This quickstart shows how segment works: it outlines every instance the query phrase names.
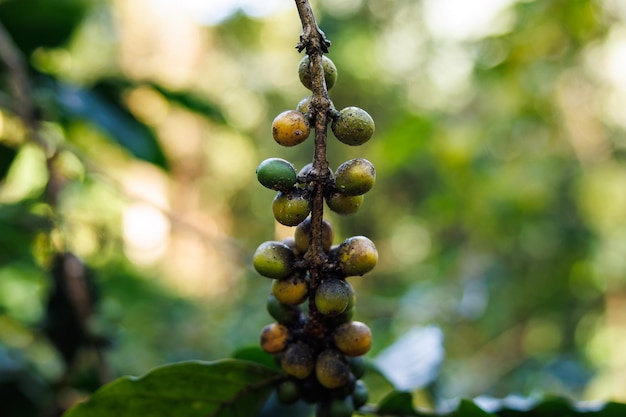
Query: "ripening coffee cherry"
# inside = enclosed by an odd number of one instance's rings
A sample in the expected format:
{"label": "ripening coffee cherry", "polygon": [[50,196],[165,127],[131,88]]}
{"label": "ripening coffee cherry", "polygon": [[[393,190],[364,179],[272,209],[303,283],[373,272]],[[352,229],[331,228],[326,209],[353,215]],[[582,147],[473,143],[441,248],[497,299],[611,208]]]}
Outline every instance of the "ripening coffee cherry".
{"label": "ripening coffee cherry", "polygon": [[296,188],[288,192],[279,192],[273,201],[272,205],[272,209],[275,219],[280,223],[286,226],[296,226],[306,219],[310,213],[310,206],[308,196],[305,190]]}
{"label": "ripening coffee cherry", "polygon": [[[311,218],[309,217],[296,227],[294,234],[296,248],[299,253],[305,253],[309,248],[311,237]],[[325,252],[329,252],[331,246],[334,238],[334,230],[330,222],[323,218],[322,225],[322,247]]]}
{"label": "ripening coffee cherry", "polygon": [[292,404],[296,402],[300,397],[300,390],[299,386],[296,381],[290,379],[280,383],[276,388],[276,392],[278,400],[283,404]]}
{"label": "ripening coffee cherry", "polygon": [[297,180],[295,167],[289,162],[280,158],[269,158],[260,163],[256,171],[258,180],[264,187],[278,191],[288,191],[296,184]]}
{"label": "ripening coffee cherry", "polygon": [[260,337],[260,343],[263,350],[269,353],[277,353],[283,351],[287,346],[287,341],[289,334],[288,328],[280,323],[274,323],[263,327]]}
{"label": "ripening coffee cherry", "polygon": [[340,352],[334,349],[326,349],[318,355],[315,365],[315,374],[317,379],[321,385],[327,388],[333,389],[341,387],[348,383],[350,375],[349,367],[345,358]]}
{"label": "ripening coffee cherry", "polygon": [[368,326],[361,322],[357,321],[352,321],[341,325],[336,328],[333,333],[333,338],[336,348],[347,356],[359,356],[363,355],[369,351],[371,347],[371,331]]}
{"label": "ripening coffee cherry", "polygon": [[318,287],[315,296],[315,304],[317,309],[322,315],[333,317],[342,314],[346,309],[354,296],[354,291],[349,283],[340,279],[329,278],[322,281]]}
{"label": "ripening coffee cherry", "polygon": [[[324,55],[322,58],[322,63],[327,91],[329,90],[335,85],[337,78],[337,70],[335,65],[330,58]],[[300,62],[298,68],[298,74],[302,83],[307,89],[312,90],[312,78],[310,68],[310,59],[308,55],[305,55]]]}
{"label": "ripening coffee cherry", "polygon": [[310,95],[301,100],[296,106],[296,110],[300,112],[304,115],[307,116],[309,113],[311,109],[312,96]]}
{"label": "ripening coffee cherry", "polygon": [[290,147],[295,146],[305,141],[308,137],[310,133],[310,128],[307,120],[301,112],[294,110],[288,110],[279,114],[274,120],[272,124],[272,132],[274,140],[279,144],[283,146]]}
{"label": "ripening coffee cherry", "polygon": [[348,196],[356,196],[364,194],[372,188],[375,182],[376,175],[374,167],[368,160],[362,158],[358,158],[347,161],[340,165],[335,173],[335,183],[336,187],[341,194]]}
{"label": "ripening coffee cherry", "polygon": [[373,242],[369,239],[363,236],[355,236],[347,239],[340,244],[337,250],[336,256],[341,270],[348,276],[353,276],[362,275],[370,271],[376,266],[378,258],[378,252]]}
{"label": "ripening coffee cherry", "polygon": [[268,278],[279,279],[287,277],[291,273],[293,263],[295,258],[293,252],[288,246],[283,243],[275,241],[268,241],[261,244],[257,249],[253,257],[253,265],[258,273]]}
{"label": "ripening coffee cherry", "polygon": [[267,300],[266,304],[266,308],[271,317],[281,324],[286,324],[297,323],[300,319],[302,312],[299,308],[291,305],[284,304],[278,301],[274,295],[270,293]]}
{"label": "ripening coffee cherry", "polygon": [[298,305],[305,301],[308,295],[309,287],[309,282],[301,273],[295,273],[284,279],[275,280],[272,285],[272,292],[275,298],[281,303],[287,305]]}
{"label": "ripening coffee cherry", "polygon": [[355,307],[347,307],[345,311],[338,315],[333,317],[327,316],[325,321],[329,329],[332,329],[344,323],[350,322],[353,318],[355,313]]}
{"label": "ripening coffee cherry", "polygon": [[343,143],[352,146],[356,146],[361,145],[368,141],[372,136],[375,130],[375,125],[373,120],[369,114],[364,110],[357,107],[348,107],[340,110],[338,117],[334,119],[331,125],[331,129],[337,139]]}
{"label": "ripening coffee cherry", "polygon": [[364,195],[348,196],[338,192],[336,192],[331,194],[326,197],[326,202],[330,210],[338,214],[343,215],[347,215],[351,214],[356,213],[363,203]]}
{"label": "ripening coffee cherry", "polygon": [[302,342],[298,342],[288,346],[281,358],[281,368],[287,374],[299,379],[303,379],[307,377],[312,373],[315,366],[315,358],[313,349],[308,345]]}

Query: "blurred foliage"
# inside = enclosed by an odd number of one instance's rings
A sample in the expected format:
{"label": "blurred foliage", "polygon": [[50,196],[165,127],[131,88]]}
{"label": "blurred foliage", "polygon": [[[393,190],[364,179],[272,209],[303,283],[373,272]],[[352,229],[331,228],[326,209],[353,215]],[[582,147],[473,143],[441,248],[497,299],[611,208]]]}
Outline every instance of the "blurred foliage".
{"label": "blurred foliage", "polygon": [[[350,158],[365,157],[376,166],[378,177],[360,212],[347,218],[329,214],[339,240],[354,234],[368,235],[379,247],[380,263],[375,271],[352,282],[359,296],[357,319],[369,323],[375,335],[372,357],[415,326],[436,325],[445,335],[445,354],[438,378],[415,397],[418,406],[436,407],[446,399],[462,396],[552,393],[576,398],[626,400],[624,396],[626,268],[626,66],[626,6],[619,0],[469,2],[458,0],[319,0],[313,4],[321,27],[333,44],[329,53],[340,73],[330,96],[337,108],[353,105],[366,109],[377,123],[376,135],[367,145],[354,149],[329,141],[329,160],[333,168]],[[308,94],[295,74],[300,57],[294,48],[301,30],[295,7],[280,7],[261,16],[244,7],[207,26],[201,21],[212,13],[190,12],[187,2],[52,0],[1,0],[0,20],[25,64],[23,74],[10,65],[0,65],[0,414],[10,416],[54,416],[117,375],[141,374],[160,364],[190,359],[215,360],[256,342],[261,327],[271,321],[264,308],[270,283],[249,268],[251,253],[261,241],[288,236],[293,231],[273,224],[271,209],[272,194],[255,182],[254,169],[266,157],[282,157],[301,167],[312,159],[312,143],[281,149],[270,137],[270,120]],[[78,259],[88,273],[61,273],[76,288],[94,287],[99,297],[68,297],[60,305],[75,310],[77,299],[88,300],[75,326],[82,335],[68,363],[49,331],[55,290],[54,259],[61,255]],[[371,375],[372,399],[379,402],[390,390],[389,384]],[[32,91],[22,95],[15,83],[24,74]],[[36,109],[34,121],[22,115],[25,101]]]}

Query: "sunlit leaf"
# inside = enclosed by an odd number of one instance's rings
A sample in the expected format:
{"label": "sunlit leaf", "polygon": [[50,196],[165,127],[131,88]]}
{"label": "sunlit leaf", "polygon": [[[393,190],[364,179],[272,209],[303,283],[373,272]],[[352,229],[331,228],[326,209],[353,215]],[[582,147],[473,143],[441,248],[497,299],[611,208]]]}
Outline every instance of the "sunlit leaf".
{"label": "sunlit leaf", "polygon": [[135,417],[141,415],[153,417],[246,417],[256,415],[267,399],[280,376],[276,371],[250,362],[227,359],[213,362],[191,361],[158,367],[142,377],[123,377],[101,388],[87,401],[73,408],[63,416],[67,417]]}

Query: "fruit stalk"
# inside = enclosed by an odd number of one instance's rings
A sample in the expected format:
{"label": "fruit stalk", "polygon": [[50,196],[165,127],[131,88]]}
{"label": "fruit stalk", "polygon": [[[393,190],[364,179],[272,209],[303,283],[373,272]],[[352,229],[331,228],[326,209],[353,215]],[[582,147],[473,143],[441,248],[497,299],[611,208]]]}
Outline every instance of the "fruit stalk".
{"label": "fruit stalk", "polygon": [[322,59],[323,52],[327,52],[330,44],[318,26],[308,0],[295,0],[303,29],[299,44],[295,47],[300,51],[305,50],[310,59],[312,99],[312,110],[309,116],[315,127],[313,167],[307,180],[311,191],[311,247],[307,254],[311,279],[310,313],[313,323],[317,322],[317,311],[314,301],[315,290],[321,281],[324,265],[327,261],[327,256],[322,247],[322,240],[324,199],[323,195],[326,183],[329,179],[329,164],[327,158],[327,142],[328,116],[331,104],[325,80]]}

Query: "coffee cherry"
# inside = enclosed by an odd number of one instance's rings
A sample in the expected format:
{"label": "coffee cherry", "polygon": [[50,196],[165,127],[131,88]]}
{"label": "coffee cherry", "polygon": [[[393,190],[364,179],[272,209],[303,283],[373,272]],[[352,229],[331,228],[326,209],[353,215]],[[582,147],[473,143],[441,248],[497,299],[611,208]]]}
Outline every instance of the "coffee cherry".
{"label": "coffee cherry", "polygon": [[269,353],[277,353],[282,351],[286,348],[289,332],[286,326],[276,323],[274,323],[263,327],[260,338],[260,343],[263,350]]}
{"label": "coffee cherry", "polygon": [[349,366],[352,373],[358,380],[363,377],[366,371],[367,365],[365,358],[362,356],[358,356],[354,357],[350,357],[348,360]]}
{"label": "coffee cherry", "polygon": [[348,196],[356,196],[364,194],[372,188],[375,182],[376,173],[373,165],[367,159],[357,158],[345,162],[339,166],[335,174],[335,183],[336,187],[341,194]]}
{"label": "coffee cherry", "polygon": [[348,282],[340,279],[331,279],[333,278],[323,280],[318,287],[315,296],[315,303],[316,307],[321,314],[332,317],[339,315],[345,311],[354,295],[354,291]]}
{"label": "coffee cherry", "polygon": [[272,132],[274,140],[282,146],[291,147],[299,144],[306,140],[310,133],[310,128],[307,120],[301,112],[294,110],[288,110],[279,114],[274,120],[272,124]]}
{"label": "coffee cherry", "polygon": [[275,298],[274,294],[269,294],[266,304],[266,308],[271,317],[275,319],[278,323],[284,324],[297,323],[300,319],[302,313],[300,309],[291,305],[287,305],[280,302]]}
{"label": "coffee cherry", "polygon": [[285,351],[281,359],[281,367],[284,372],[299,379],[303,379],[309,376],[312,372],[315,366],[314,350],[306,344],[298,341],[297,343],[290,345]]}
{"label": "coffee cherry", "polygon": [[330,210],[338,214],[343,215],[347,215],[352,214],[358,211],[362,204],[364,199],[363,195],[349,196],[336,192],[326,197],[326,202]]}
{"label": "coffee cherry", "polygon": [[279,191],[288,191],[296,184],[297,180],[295,167],[289,162],[283,159],[277,158],[269,158],[260,163],[256,171],[258,180],[264,187]]}
{"label": "coffee cherry", "polygon": [[295,305],[300,304],[305,300],[308,295],[309,287],[309,283],[300,273],[295,273],[284,279],[274,281],[272,287],[272,293],[279,302],[286,305]]}
{"label": "coffee cherry", "polygon": [[331,129],[337,139],[345,144],[352,146],[356,146],[361,145],[368,141],[372,136],[375,130],[375,125],[373,120],[369,114],[364,110],[357,107],[348,107],[341,110],[338,115],[331,124]]}
{"label": "coffee cherry", "polygon": [[342,387],[348,383],[350,374],[349,367],[345,358],[341,353],[334,349],[328,349],[321,352],[318,356],[315,366],[315,374],[317,379],[322,386],[332,389]]}
{"label": "coffee cherry", "polygon": [[363,355],[369,351],[371,347],[371,331],[368,326],[361,322],[357,321],[354,321],[342,324],[335,329],[333,333],[333,338],[336,348],[346,355],[351,356],[359,356]]}
{"label": "coffee cherry", "polygon": [[355,408],[354,407],[353,399],[351,396],[347,396],[343,398],[336,398],[331,400],[329,409],[330,413],[330,417],[351,417],[353,414]]}
{"label": "coffee cherry", "polygon": [[329,329],[332,329],[344,323],[350,322],[355,314],[355,307],[347,307],[345,311],[338,315],[333,317],[327,316],[326,323]]}
{"label": "coffee cherry", "polygon": [[355,388],[352,395],[353,404],[355,409],[357,409],[365,405],[369,399],[369,393],[366,386],[364,382],[359,379],[356,383]]}
{"label": "coffee cherry", "polygon": [[[305,253],[309,248],[311,237],[311,218],[309,217],[296,227],[294,234],[295,243],[298,253]],[[325,252],[329,252],[334,236],[334,230],[330,222],[323,218],[322,225],[322,247]]]}
{"label": "coffee cherry", "polygon": [[258,273],[268,278],[279,279],[287,277],[292,272],[292,265],[295,259],[293,251],[286,245],[280,242],[272,241],[268,241],[261,244],[257,249],[253,257],[253,265]]}
{"label": "coffee cherry", "polygon": [[298,385],[295,381],[291,380],[286,380],[279,384],[276,390],[277,397],[280,402],[284,404],[293,404],[299,399],[300,395],[300,389]]}
{"label": "coffee cherry", "polygon": [[296,110],[302,113],[307,117],[311,109],[312,96],[310,95],[301,100],[296,106]]}
{"label": "coffee cherry", "polygon": [[362,275],[372,270],[377,263],[378,257],[378,252],[373,242],[369,239],[363,236],[356,236],[347,239],[339,245],[336,256],[341,270],[348,276]]}
{"label": "coffee cherry", "polygon": [[[336,82],[337,78],[337,70],[335,65],[330,58],[324,55],[322,58],[322,63],[327,91],[330,90]],[[312,78],[310,68],[310,59],[308,55],[305,55],[300,62],[298,68],[298,74],[302,83],[307,89],[312,90]]]}
{"label": "coffee cherry", "polygon": [[308,197],[305,191],[297,188],[287,192],[279,192],[273,201],[272,205],[272,209],[275,219],[280,223],[286,226],[296,226],[306,219],[310,213],[310,207]]}

